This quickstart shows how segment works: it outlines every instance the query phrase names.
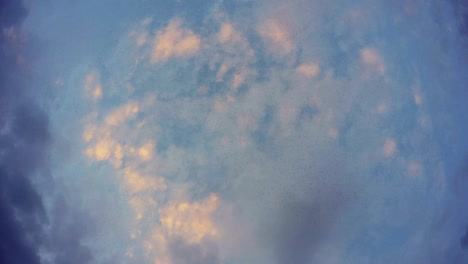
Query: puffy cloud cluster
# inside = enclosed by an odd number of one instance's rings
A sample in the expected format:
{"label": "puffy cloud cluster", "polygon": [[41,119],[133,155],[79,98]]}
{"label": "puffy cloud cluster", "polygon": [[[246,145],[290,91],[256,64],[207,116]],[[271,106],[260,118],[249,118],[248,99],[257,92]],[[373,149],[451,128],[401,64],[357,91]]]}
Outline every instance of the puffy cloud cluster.
{"label": "puffy cloud cluster", "polygon": [[[370,12],[371,6],[356,5],[339,11],[325,7],[310,13],[316,16],[337,12],[350,21],[349,25],[316,20],[311,32],[299,32],[309,21],[294,2],[278,11],[261,2],[252,12],[263,12],[253,31],[233,14],[218,10],[205,16],[202,33],[196,33],[181,16],[160,23],[161,28],[153,29],[144,21],[137,25],[138,38],[134,42],[122,41],[118,50],[130,50],[127,54],[119,54],[117,65],[137,58],[136,65],[122,72],[110,70],[105,88],[117,83],[114,94],[126,94],[130,99],[114,109],[97,105],[95,122],[102,123],[98,137],[104,138],[93,143],[87,139],[88,131],[84,130],[83,139],[88,143],[88,157],[98,162],[109,160],[121,176],[119,181],[131,195],[129,202],[137,220],[131,235],[136,242],[129,250],[134,260],[140,251],[162,263],[184,263],[193,257],[208,262],[232,260],[260,263],[358,262],[366,258],[359,249],[348,249],[351,240],[365,247],[372,245],[390,250],[366,257],[407,263],[426,258],[430,251],[437,260],[449,259],[451,248],[433,251],[437,244],[423,240],[441,231],[427,222],[416,229],[413,223],[442,217],[445,200],[444,169],[435,161],[440,160],[437,144],[432,140],[431,114],[423,87],[426,77],[401,66],[406,64],[392,53],[412,54],[410,49],[388,49],[382,42],[392,44],[394,40],[391,35],[365,41],[364,37],[385,29],[385,23],[364,28],[388,8],[383,4],[376,7],[377,13]],[[244,223],[244,228],[254,234],[235,234],[227,229],[237,219]],[[404,41],[423,41],[403,29],[405,24],[396,20]],[[396,232],[408,244],[392,244],[389,234]],[[419,247],[410,254],[395,256],[387,252],[408,249]],[[258,252],[244,247],[243,242],[249,239]],[[425,27],[422,10],[420,21],[413,27]],[[284,21],[271,18],[278,13],[286,15]],[[314,38],[318,31],[326,37],[326,41]],[[325,52],[319,55],[313,52],[315,47]],[[231,213],[221,210],[229,204]],[[390,215],[399,215],[399,219],[390,220]],[[446,241],[458,240],[455,234]],[[151,236],[145,235],[145,230],[152,230]],[[141,36],[154,42],[140,41]],[[407,17],[418,15],[408,11]],[[441,207],[431,208],[437,202]]]}
{"label": "puffy cloud cluster", "polygon": [[170,57],[179,57],[188,56],[193,54],[199,50],[201,44],[200,37],[198,36],[190,30],[184,28],[180,19],[174,19],[168,24],[166,28],[162,30],[156,35],[152,55],[152,63],[163,62],[167,61]]}

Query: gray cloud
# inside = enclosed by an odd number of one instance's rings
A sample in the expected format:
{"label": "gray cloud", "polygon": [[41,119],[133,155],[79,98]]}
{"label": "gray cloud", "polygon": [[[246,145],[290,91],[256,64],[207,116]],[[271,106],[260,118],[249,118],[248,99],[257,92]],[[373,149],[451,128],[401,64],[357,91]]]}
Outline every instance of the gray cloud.
{"label": "gray cloud", "polygon": [[57,223],[52,223],[50,235],[48,241],[51,252],[55,253],[55,263],[59,264],[74,263],[92,263],[94,259],[91,250],[87,247],[83,245],[83,240],[90,231],[90,219],[87,219],[85,214],[74,208],[74,211],[70,210],[70,206],[65,202],[65,197],[57,197],[56,202],[51,214],[51,218],[60,221]]}
{"label": "gray cloud", "polygon": [[[0,100],[0,211],[1,218],[0,263],[40,263],[36,245],[42,236],[41,225],[45,218],[45,211],[39,194],[33,185],[30,178],[33,174],[37,173],[46,154],[49,137],[46,118],[24,94],[26,90],[25,85],[21,80],[25,79],[22,71],[17,61],[19,43],[7,33],[17,29],[26,14],[26,10],[20,1],[1,1],[0,6]],[[37,130],[37,135],[33,132]]]}
{"label": "gray cloud", "polygon": [[[39,190],[37,183],[41,182],[48,186],[47,194],[51,194],[57,191],[49,175],[50,168],[48,159],[53,141],[46,112],[39,106],[39,101],[32,97],[36,94],[40,94],[43,88],[31,86],[30,80],[34,78],[28,68],[30,63],[27,52],[29,47],[22,37],[21,24],[28,12],[22,1],[12,1],[0,1],[0,234],[0,263],[16,264],[31,263],[85,263],[92,258],[91,253],[81,243],[85,228],[79,224],[80,220],[70,208],[65,208],[63,200],[51,200],[52,207],[61,208],[61,213],[49,214],[44,202],[43,191]],[[38,252],[46,252],[51,255],[56,255],[55,259],[43,260]]]}
{"label": "gray cloud", "polygon": [[169,251],[171,255],[171,259],[173,264],[219,264],[220,262],[218,255],[217,250],[215,246],[206,241],[200,244],[189,244],[182,239],[178,238],[174,238],[170,243],[169,247],[171,247]]}
{"label": "gray cloud", "polygon": [[282,192],[278,193],[278,201],[267,214],[265,220],[260,223],[261,236],[272,252],[275,263],[280,264],[292,263],[303,264],[309,263],[315,254],[332,233],[336,225],[358,197],[352,192],[357,188],[344,179],[348,174],[341,168],[337,168],[330,164],[320,169],[309,168],[305,165],[301,174],[305,175],[300,177],[292,173],[284,175],[299,181],[296,187],[289,189],[285,188]]}

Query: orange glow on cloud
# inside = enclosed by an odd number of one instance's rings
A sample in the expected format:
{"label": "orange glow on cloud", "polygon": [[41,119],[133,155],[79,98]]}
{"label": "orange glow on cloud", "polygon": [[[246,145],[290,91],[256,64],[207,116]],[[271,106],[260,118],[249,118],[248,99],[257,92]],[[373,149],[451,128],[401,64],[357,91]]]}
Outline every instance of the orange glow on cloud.
{"label": "orange glow on cloud", "polygon": [[128,102],[128,103],[114,110],[107,116],[106,117],[105,121],[107,125],[113,126],[117,126],[121,124],[127,120],[132,118],[136,116],[136,115],[140,110],[140,106],[135,102]]}
{"label": "orange glow on cloud", "polygon": [[154,63],[164,62],[173,57],[180,57],[192,55],[196,53],[199,49],[201,45],[201,41],[200,37],[190,30],[183,28],[181,19],[173,19],[166,28],[158,32],[155,38],[155,44],[153,48],[152,53],[151,62]]}
{"label": "orange glow on cloud", "polygon": [[303,75],[310,78],[318,75],[320,71],[320,68],[318,64],[301,64],[297,69],[298,72]]}
{"label": "orange glow on cloud", "polygon": [[205,201],[199,202],[182,202],[174,201],[169,203],[168,206],[160,210],[160,220],[162,225],[170,236],[179,236],[184,238],[188,243],[195,243],[199,242],[204,238],[208,236],[216,236],[219,232],[211,217],[212,213],[219,207],[219,199],[217,195],[211,194]]}
{"label": "orange glow on cloud", "polygon": [[138,155],[139,155],[141,159],[145,160],[149,160],[151,159],[153,155],[153,151],[154,145],[152,142],[149,142],[147,143],[138,149]]}

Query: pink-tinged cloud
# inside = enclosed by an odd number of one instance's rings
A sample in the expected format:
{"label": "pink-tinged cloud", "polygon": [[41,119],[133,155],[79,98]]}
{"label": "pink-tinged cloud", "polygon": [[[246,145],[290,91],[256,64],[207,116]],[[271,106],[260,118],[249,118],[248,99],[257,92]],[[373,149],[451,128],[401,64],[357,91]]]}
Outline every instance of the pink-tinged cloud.
{"label": "pink-tinged cloud", "polygon": [[172,57],[181,57],[190,56],[196,53],[200,49],[201,43],[201,38],[191,30],[184,27],[182,20],[176,18],[171,21],[166,28],[163,29],[158,32],[154,40],[154,45],[152,50],[151,59],[151,63],[160,63],[165,62]]}
{"label": "pink-tinged cloud", "polygon": [[368,70],[379,74],[382,75],[385,73],[385,65],[383,60],[381,56],[378,51],[374,48],[369,47],[365,47],[360,50],[359,54],[362,61]]}
{"label": "pink-tinged cloud", "polygon": [[273,52],[278,52],[281,54],[287,54],[291,52],[295,49],[295,45],[289,34],[287,27],[277,20],[269,19],[260,24],[258,31],[263,38],[264,38],[265,42]]}

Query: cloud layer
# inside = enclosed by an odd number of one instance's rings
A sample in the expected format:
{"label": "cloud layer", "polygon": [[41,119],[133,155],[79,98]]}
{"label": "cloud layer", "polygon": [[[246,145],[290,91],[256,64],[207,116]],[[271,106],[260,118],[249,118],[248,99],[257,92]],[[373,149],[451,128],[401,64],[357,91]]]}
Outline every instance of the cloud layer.
{"label": "cloud layer", "polygon": [[[466,37],[458,31],[453,6],[436,0],[429,5],[419,1],[355,1],[340,5],[329,1],[277,1],[195,1],[191,9],[185,1],[150,3],[142,1],[134,5],[84,2],[67,6],[51,0],[49,8],[32,4],[23,29],[42,41],[44,55],[38,59],[35,71],[46,75],[31,82],[49,85],[38,97],[49,103],[46,109],[34,99],[35,91],[17,77],[26,75],[30,60],[20,56],[22,33],[20,25],[21,9],[2,21],[2,62],[1,110],[1,210],[10,235],[2,243],[23,254],[2,254],[10,263],[64,263],[72,259],[77,263],[147,263],[170,264],[195,263],[460,263],[466,260],[466,225],[468,217],[463,211],[464,161],[468,141],[464,137],[468,110],[463,102],[466,63],[459,58],[466,46]],[[56,14],[50,15],[47,9],[54,7]],[[73,32],[75,41],[68,40]]]}

